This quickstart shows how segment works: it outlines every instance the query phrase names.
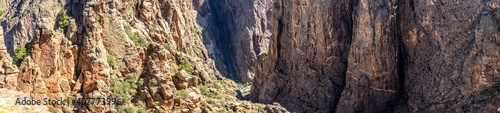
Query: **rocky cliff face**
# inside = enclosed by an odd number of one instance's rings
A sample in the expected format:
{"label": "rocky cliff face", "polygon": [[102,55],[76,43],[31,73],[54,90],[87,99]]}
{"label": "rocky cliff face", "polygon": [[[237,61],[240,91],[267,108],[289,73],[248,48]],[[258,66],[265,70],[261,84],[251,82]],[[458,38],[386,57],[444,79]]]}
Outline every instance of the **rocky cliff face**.
{"label": "rocky cliff face", "polygon": [[[99,0],[56,1],[52,0],[0,0],[0,56],[0,90],[19,93],[11,90],[21,91],[23,95],[1,96],[10,99],[26,95],[36,98],[77,98],[110,97],[123,99],[117,105],[110,107],[95,105],[47,106],[50,111],[79,112],[224,112],[228,111],[243,112],[284,112],[288,110],[297,112],[495,112],[500,106],[499,48],[500,44],[500,0],[472,1],[461,1],[445,0],[437,1],[391,0],[372,1],[368,0],[156,0],[123,0],[119,1]],[[250,84],[238,84],[233,81],[253,83],[249,92]],[[242,100],[248,98],[267,105]],[[41,106],[40,111],[47,111],[46,106]],[[15,109],[22,113],[24,109]]]}
{"label": "rocky cliff face", "polygon": [[396,27],[397,1],[381,1],[359,0],[353,12],[353,31],[352,40],[349,53],[347,73],[346,74],[346,86],[345,86],[338,103],[336,112],[379,112],[390,111],[393,104],[397,98],[399,87],[399,80],[400,76],[398,67],[400,56],[398,31]]}
{"label": "rocky cliff face", "polygon": [[400,1],[396,0],[378,1],[361,0],[332,2],[319,0],[307,1],[276,1],[270,18],[272,30],[271,42],[269,48],[269,53],[265,59],[259,62],[256,68],[256,79],[252,91],[252,96],[255,100],[266,103],[278,102],[291,111],[306,112],[439,112],[494,112],[500,105],[497,101],[499,97],[498,88],[498,35],[499,31],[498,14],[498,1],[469,1],[465,2],[447,1]]}
{"label": "rocky cliff face", "polygon": [[256,77],[253,84],[252,97],[264,103],[278,102],[292,111],[303,112],[333,112],[338,101],[345,83],[344,80],[347,67],[347,61],[351,39],[352,19],[350,16],[352,12],[351,1],[339,1],[317,0],[295,1],[283,0],[273,3],[271,23],[273,34],[270,41],[269,52],[264,54],[259,58],[260,62],[257,66]]}
{"label": "rocky cliff face", "polygon": [[499,45],[498,40],[500,31],[499,20],[499,8],[500,1],[496,0],[486,1],[463,1],[459,2],[446,0],[437,2],[409,1],[402,1],[401,5],[400,20],[401,35],[405,46],[403,50],[407,54],[404,60],[404,73],[405,77],[404,82],[404,89],[408,98],[408,106],[412,112],[493,112],[500,106],[499,99],[498,85],[499,81]]}
{"label": "rocky cliff face", "polygon": [[111,107],[100,105],[49,106],[50,110],[69,112],[137,112],[149,111],[154,112],[206,112],[245,111],[262,112],[266,108],[283,109],[276,105],[267,106],[237,99],[235,90],[244,85],[238,85],[227,79],[219,73],[204,44],[204,40],[214,40],[202,33],[198,18],[199,13],[197,3],[205,4],[205,1],[149,0],[142,0],[108,1],[102,0],[56,1],[22,0],[12,0],[6,13],[1,17],[3,30],[0,34],[2,41],[1,51],[0,88],[23,91],[36,99],[48,98],[57,99],[61,97],[69,99],[106,97],[121,99],[116,105]]}
{"label": "rocky cliff face", "polygon": [[255,0],[251,1],[245,0],[209,0],[199,5],[199,22],[204,30],[205,43],[209,49],[210,55],[216,62],[217,66],[221,73],[237,81],[246,82],[251,82],[255,75],[255,67],[258,55],[266,53],[269,42],[269,38],[271,35],[270,26],[268,20],[269,9],[272,2],[271,0]]}

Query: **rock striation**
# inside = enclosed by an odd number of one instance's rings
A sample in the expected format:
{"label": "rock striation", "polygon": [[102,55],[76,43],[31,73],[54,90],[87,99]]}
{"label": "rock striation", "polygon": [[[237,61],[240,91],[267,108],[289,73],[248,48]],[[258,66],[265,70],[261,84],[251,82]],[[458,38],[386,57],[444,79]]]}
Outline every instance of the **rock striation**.
{"label": "rock striation", "polygon": [[396,1],[381,1],[359,0],[353,11],[353,32],[348,61],[348,65],[345,82],[346,84],[339,100],[336,112],[341,113],[366,112],[381,112],[390,111],[393,104],[397,98],[400,84],[399,77],[400,79],[398,60],[400,59],[399,38],[397,35],[396,21],[397,5]]}

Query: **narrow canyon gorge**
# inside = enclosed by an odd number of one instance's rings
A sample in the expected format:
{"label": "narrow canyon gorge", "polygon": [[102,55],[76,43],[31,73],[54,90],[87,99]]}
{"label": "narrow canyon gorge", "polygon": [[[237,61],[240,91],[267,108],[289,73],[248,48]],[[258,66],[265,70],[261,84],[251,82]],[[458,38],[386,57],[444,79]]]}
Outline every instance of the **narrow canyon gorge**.
{"label": "narrow canyon gorge", "polygon": [[[32,112],[113,112],[123,113],[167,112],[182,113],[253,112],[285,113],[290,112],[313,113],[382,113],[388,112],[401,113],[453,112],[464,113],[489,113],[500,112],[500,0],[460,1],[452,0],[253,0],[0,0],[0,91],[5,93],[0,95],[0,111]],[[81,104],[61,105],[44,105],[29,107],[13,104],[15,99],[25,97],[73,100],[81,98],[108,98],[119,99],[112,105]]]}

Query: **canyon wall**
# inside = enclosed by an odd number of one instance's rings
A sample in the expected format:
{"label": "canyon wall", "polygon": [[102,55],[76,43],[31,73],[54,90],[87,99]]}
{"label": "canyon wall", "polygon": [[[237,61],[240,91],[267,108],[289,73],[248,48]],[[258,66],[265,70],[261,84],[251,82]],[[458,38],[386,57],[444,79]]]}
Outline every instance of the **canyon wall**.
{"label": "canyon wall", "polygon": [[351,40],[352,21],[351,14],[353,10],[351,1],[310,0],[299,1],[290,0],[281,0],[274,2],[271,9],[272,13],[270,19],[272,30],[272,34],[268,52],[259,57],[260,62],[257,65],[256,76],[253,85],[251,97],[261,102],[268,103],[277,102],[283,105],[289,110],[299,112],[333,112],[345,84],[345,77],[347,66],[347,61]]}
{"label": "canyon wall", "polygon": [[[200,10],[210,1],[188,0],[124,0],[120,1],[102,0],[78,0],[74,1],[36,0],[8,0],[10,4],[4,15],[0,17],[1,23],[0,36],[2,44],[0,48],[0,88],[8,90],[16,90],[21,91],[36,99],[48,98],[53,99],[69,99],[105,97],[119,99],[114,106],[88,104],[69,106],[48,106],[50,111],[79,112],[222,112],[237,112],[246,111],[261,112],[265,109],[275,108],[286,111],[278,105],[264,105],[247,101],[237,100],[237,89],[244,86],[234,82],[221,75],[217,69],[215,63],[210,56],[204,42],[215,39],[209,34],[222,34],[215,31],[209,31],[215,33],[203,33],[205,27],[202,23],[205,12],[196,10]],[[208,19],[216,18],[209,15]]]}
{"label": "canyon wall", "polygon": [[[122,111],[129,108],[138,111],[142,108],[159,112],[224,112],[228,111],[281,112],[379,112],[495,112],[500,106],[500,24],[500,0],[470,1],[443,0],[439,1],[395,0],[238,0],[84,0],[69,1],[41,0],[0,0],[0,10],[5,12],[0,18],[0,88],[21,91],[34,98],[83,97],[124,97],[124,102],[113,108],[89,105],[64,107],[49,107],[68,112],[72,110],[86,112]],[[252,83],[252,88],[246,92],[250,84],[237,84],[233,81]],[[236,99],[250,98],[253,102]],[[249,98],[241,93],[250,93]]]}
{"label": "canyon wall", "polygon": [[209,0],[200,5],[200,15],[199,22],[203,29],[205,40],[205,45],[209,45],[208,48],[212,58],[215,59],[217,67],[222,74],[237,81],[246,82],[251,82],[255,75],[255,66],[258,55],[261,54],[266,53],[271,34],[270,27],[268,23],[268,10],[269,6],[272,2],[272,0],[255,0],[251,1],[247,0]]}
{"label": "canyon wall", "polygon": [[400,9],[401,8],[399,25],[404,46],[402,51],[406,51],[406,56],[404,59],[404,90],[408,98],[407,102],[408,106],[412,112],[493,112],[500,106],[499,71],[500,60],[499,58],[500,46],[498,42],[500,30],[499,22],[500,18],[500,0],[480,1],[455,1],[451,0],[433,1],[401,1]]}
{"label": "canyon wall", "polygon": [[494,112],[500,106],[499,100],[498,62],[499,0],[485,1],[405,1],[394,0],[378,1],[361,0],[347,1],[285,1],[275,1],[271,11],[273,16],[269,17],[272,34],[268,55],[257,63],[256,74],[251,95],[254,100],[266,103],[278,102],[291,111],[302,112],[476,112]]}
{"label": "canyon wall", "polygon": [[352,40],[349,53],[347,73],[346,74],[346,86],[345,86],[338,103],[336,112],[340,113],[367,112],[383,112],[392,110],[391,106],[393,105],[398,95],[400,73],[399,75],[398,61],[400,56],[398,32],[396,26],[396,9],[397,5],[395,1],[382,1],[360,0],[355,7],[355,10],[353,16],[353,31]]}

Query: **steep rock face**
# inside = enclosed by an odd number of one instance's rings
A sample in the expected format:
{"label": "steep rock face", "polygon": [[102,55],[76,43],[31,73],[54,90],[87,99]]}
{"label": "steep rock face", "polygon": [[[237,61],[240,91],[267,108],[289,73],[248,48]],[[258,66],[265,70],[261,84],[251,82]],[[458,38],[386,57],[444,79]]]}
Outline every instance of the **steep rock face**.
{"label": "steep rock face", "polygon": [[254,0],[250,1],[246,0],[210,0],[206,1],[199,1],[197,10],[200,12],[198,16],[198,21],[204,30],[205,44],[209,47],[210,56],[217,62],[217,66],[223,75],[227,76],[239,81],[246,82],[252,81],[254,77],[255,67],[257,60],[257,56],[262,53],[266,53],[269,41],[269,37],[271,36],[270,27],[268,21],[268,9],[273,1],[271,0]]}
{"label": "steep rock face", "polygon": [[[55,20],[58,13],[57,11],[61,10],[66,1],[53,1],[31,0],[1,0],[4,2],[8,2],[7,6],[9,9],[4,12],[3,16],[4,16],[0,23],[4,30],[4,37],[5,37],[4,41],[7,48],[9,54],[12,56],[14,51],[13,51],[17,45],[29,43],[28,42],[35,37],[34,33],[36,29],[36,23],[43,21],[52,22]],[[45,24],[46,27],[51,29],[55,28],[56,24],[50,23],[52,24]]]}
{"label": "steep rock face", "polygon": [[[78,58],[76,67],[78,72],[77,75],[80,80],[76,80],[82,82],[81,87],[84,97],[88,98],[109,97],[110,93],[109,86],[109,77],[110,77],[112,68],[110,62],[107,62],[108,55],[104,45],[103,26],[101,23],[104,20],[99,19],[100,15],[99,14],[104,12],[106,6],[102,4],[98,4],[101,2],[88,2],[85,6],[83,13],[82,22],[78,24],[83,26],[81,32],[77,33],[81,46],[78,52]],[[89,104],[79,109],[88,110],[94,112],[106,111],[110,109],[103,106]]]}
{"label": "steep rock face", "polygon": [[64,38],[62,34],[53,31],[48,29],[40,24],[37,29],[35,33],[36,34],[32,42],[28,46],[32,49],[28,50],[29,54],[22,63],[20,68],[20,72],[17,76],[17,88],[22,91],[27,92],[31,92],[32,96],[37,98],[48,97],[54,99],[70,95],[71,89],[71,81],[73,78],[74,57],[72,57],[74,53],[71,50],[72,46],[74,48],[68,40]]}
{"label": "steep rock face", "polygon": [[351,42],[350,53],[348,60],[348,67],[346,75],[346,85],[343,91],[339,102],[338,103],[336,112],[341,113],[368,112],[380,112],[391,111],[392,105],[397,98],[397,93],[399,89],[398,57],[399,41],[396,35],[397,31],[396,27],[396,10],[397,6],[395,1],[381,1],[359,0],[355,8],[354,15],[352,43]]}
{"label": "steep rock face", "polygon": [[[260,80],[255,80],[251,97],[263,103],[278,102],[290,110],[295,111],[338,112],[383,112],[395,110],[399,112],[463,112],[480,111],[484,112],[495,111],[498,107],[499,91],[498,67],[499,1],[469,1],[465,2],[443,1],[374,1],[361,0],[357,1],[342,2],[331,5],[324,1],[276,1],[269,20],[272,28],[272,34],[269,52],[257,65],[256,76]],[[341,25],[349,26],[353,24],[351,37],[351,27],[341,27],[348,32],[326,32],[335,36],[345,36],[332,39],[341,41],[329,44],[332,38],[317,38],[324,36],[316,34],[315,29],[329,30],[329,24],[337,31]],[[322,18],[330,18],[335,22],[341,21],[345,24],[333,24],[323,21],[315,15],[320,13]],[[316,3],[324,4],[321,9],[307,9]],[[326,23],[319,25],[308,23],[310,19]],[[332,10],[333,16],[323,14],[323,10]],[[322,59],[320,63],[313,62],[326,55],[328,59]],[[330,65],[321,67],[322,62]],[[324,46],[326,50],[316,49]],[[336,12],[335,9],[341,9],[342,12]],[[333,61],[329,58],[341,58]],[[321,94],[329,94],[322,98]],[[352,45],[349,41],[352,36]],[[329,83],[335,85],[323,85]],[[341,96],[339,90],[343,90]],[[310,82],[316,79],[319,81]],[[349,21],[351,16],[353,21]],[[345,79],[345,89],[343,83]]]}
{"label": "steep rock face", "polygon": [[16,77],[18,72],[18,68],[13,64],[12,63],[12,59],[7,52],[7,48],[2,44],[4,43],[3,30],[4,29],[0,28],[0,70],[0,88],[10,89],[11,90],[16,89],[17,84],[17,80]]}
{"label": "steep rock face", "polygon": [[344,86],[344,78],[347,67],[347,59],[351,38],[351,30],[352,26],[351,13],[352,9],[351,5],[351,1],[308,0],[297,1],[285,0],[280,0],[272,4],[271,15],[270,20],[272,28],[272,36],[270,40],[269,52],[259,57],[260,62],[257,64],[256,75],[251,92],[251,97],[258,101],[266,103],[277,102],[289,110],[299,112],[333,112]]}
{"label": "steep rock face", "polygon": [[498,42],[500,29],[499,24],[499,7],[500,1],[496,0],[484,1],[455,1],[451,0],[433,1],[423,1],[412,0],[408,1],[401,1],[402,7],[400,25],[402,38],[407,52],[407,56],[404,60],[405,90],[408,97],[408,106],[411,112],[489,112],[496,111],[497,107],[500,107],[499,98],[500,100],[498,85],[500,82],[500,61],[499,57],[500,45]]}
{"label": "steep rock face", "polygon": [[[151,111],[162,112],[204,112],[247,111],[262,112],[264,105],[243,101],[236,99],[236,87],[242,87],[220,75],[202,42],[209,36],[216,36],[203,34],[198,15],[204,15],[197,11],[197,4],[205,1],[177,0],[123,0],[119,1],[99,0],[82,0],[67,2],[63,1],[13,0],[12,5],[2,18],[2,42],[0,57],[2,61],[0,72],[0,88],[22,91],[37,99],[44,97],[55,98],[63,97],[69,99],[103,97],[120,99],[116,106],[109,107],[102,105],[48,106],[57,110],[61,109],[66,112],[121,112],[133,110],[133,112]],[[19,68],[13,65],[10,56],[23,54],[14,51],[18,45],[26,45],[28,52],[24,58],[17,58],[21,63]],[[282,111],[287,110],[275,104],[272,108]],[[211,30],[209,34],[223,34]],[[262,35],[262,30],[255,34]],[[206,18],[215,19],[211,15]]]}

